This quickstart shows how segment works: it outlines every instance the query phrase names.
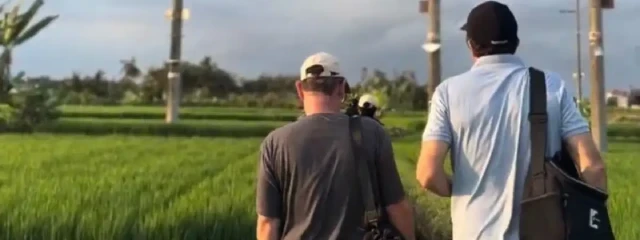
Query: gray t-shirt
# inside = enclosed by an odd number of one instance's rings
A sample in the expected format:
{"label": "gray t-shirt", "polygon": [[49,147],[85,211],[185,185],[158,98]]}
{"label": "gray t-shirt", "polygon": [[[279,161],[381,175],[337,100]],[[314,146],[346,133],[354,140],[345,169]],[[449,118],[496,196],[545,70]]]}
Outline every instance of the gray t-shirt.
{"label": "gray t-shirt", "polygon": [[[257,195],[257,213],[263,216],[280,219],[283,225],[282,239],[300,240],[309,239],[346,239],[361,238],[358,228],[363,222],[363,204],[355,167],[352,157],[351,140],[349,130],[349,118],[344,114],[316,114],[304,117],[275,130],[267,136],[262,145],[258,172]],[[364,152],[362,158],[376,159],[378,179],[383,206],[393,205],[404,198],[404,190],[397,171],[390,138],[381,125],[369,118],[362,118]]]}

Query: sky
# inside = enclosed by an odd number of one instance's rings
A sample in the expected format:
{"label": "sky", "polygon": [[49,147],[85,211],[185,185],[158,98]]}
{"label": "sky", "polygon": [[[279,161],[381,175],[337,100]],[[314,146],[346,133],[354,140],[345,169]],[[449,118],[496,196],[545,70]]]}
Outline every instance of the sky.
{"label": "sky", "polygon": [[[426,38],[427,17],[418,13],[418,0],[333,0],[311,1],[276,0],[184,0],[191,13],[191,18],[184,24],[183,59],[197,61],[206,56],[212,57],[219,66],[243,77],[254,77],[262,73],[297,73],[302,62],[306,56],[322,51],[328,52],[339,58],[346,75],[352,81],[358,81],[362,67],[377,68],[389,72],[407,70],[415,70],[421,83],[426,79],[427,55],[421,47]],[[29,76],[48,75],[58,77],[70,75],[73,71],[91,75],[100,68],[114,78],[120,75],[120,60],[135,57],[141,68],[160,65],[168,58],[170,23],[163,15],[172,3],[168,0],[47,0],[39,16],[59,14],[61,18],[15,51],[15,71],[24,70]],[[517,54],[530,65],[558,73],[571,83],[576,63],[575,16],[570,14],[561,14],[558,10],[575,8],[575,0],[501,0],[509,5],[518,20],[521,44]],[[631,84],[640,87],[640,33],[637,29],[640,24],[640,0],[616,0],[616,9],[604,11],[604,38],[606,89],[627,89]],[[477,0],[443,0],[441,14],[443,79],[465,71],[472,65],[469,53],[464,42],[464,33],[458,30],[472,7],[483,1]],[[582,29],[584,34],[582,47],[585,95],[588,95],[589,62],[587,37],[588,27],[588,1],[582,0]]]}

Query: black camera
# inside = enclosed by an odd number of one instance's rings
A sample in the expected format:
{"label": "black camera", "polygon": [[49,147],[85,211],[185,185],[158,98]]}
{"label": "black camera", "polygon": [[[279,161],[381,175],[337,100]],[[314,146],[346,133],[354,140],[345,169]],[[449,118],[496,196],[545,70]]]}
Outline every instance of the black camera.
{"label": "black camera", "polygon": [[355,98],[350,99],[348,104],[345,110],[345,114],[351,117],[352,116],[361,115],[359,114],[358,103],[358,97],[353,97]]}
{"label": "black camera", "polygon": [[378,108],[375,98],[371,95],[364,95],[360,97],[357,96],[351,99],[350,100],[348,105],[345,110],[345,114],[349,116],[354,116],[356,115],[364,117],[369,117],[377,121],[382,124],[376,117],[376,115]]}

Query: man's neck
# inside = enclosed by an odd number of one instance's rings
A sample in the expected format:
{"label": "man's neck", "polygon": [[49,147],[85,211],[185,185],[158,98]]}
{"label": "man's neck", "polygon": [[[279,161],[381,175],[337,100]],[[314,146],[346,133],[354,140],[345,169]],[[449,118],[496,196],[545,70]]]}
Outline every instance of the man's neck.
{"label": "man's neck", "polygon": [[329,113],[340,113],[340,109],[331,108],[325,107],[305,107],[305,113],[307,116],[316,114]]}
{"label": "man's neck", "polygon": [[309,100],[304,102],[304,110],[306,115],[310,115],[324,113],[340,113],[340,103],[335,103],[328,99],[314,99],[314,101]]}

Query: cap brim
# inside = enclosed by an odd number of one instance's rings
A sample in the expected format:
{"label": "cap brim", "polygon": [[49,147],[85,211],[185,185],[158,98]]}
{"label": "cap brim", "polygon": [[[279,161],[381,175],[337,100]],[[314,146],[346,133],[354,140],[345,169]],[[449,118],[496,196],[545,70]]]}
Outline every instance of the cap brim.
{"label": "cap brim", "polygon": [[464,23],[460,28],[460,30],[465,31],[467,31],[467,23]]}

